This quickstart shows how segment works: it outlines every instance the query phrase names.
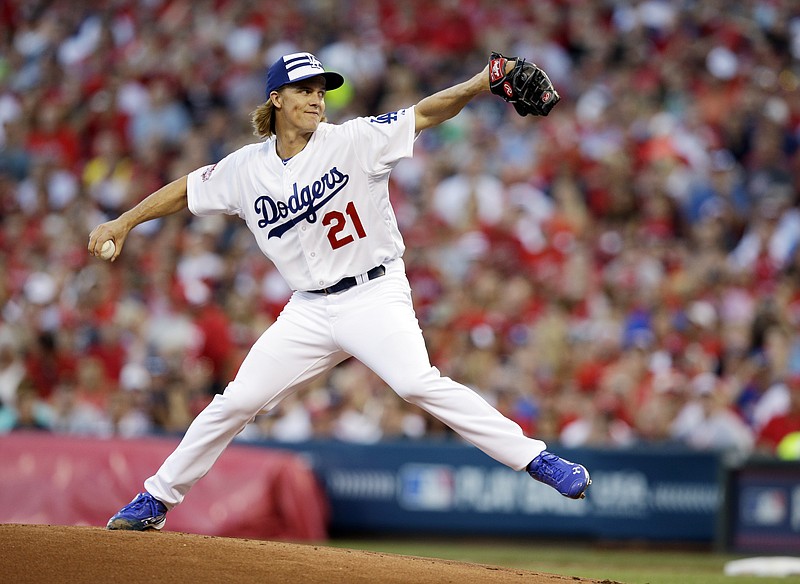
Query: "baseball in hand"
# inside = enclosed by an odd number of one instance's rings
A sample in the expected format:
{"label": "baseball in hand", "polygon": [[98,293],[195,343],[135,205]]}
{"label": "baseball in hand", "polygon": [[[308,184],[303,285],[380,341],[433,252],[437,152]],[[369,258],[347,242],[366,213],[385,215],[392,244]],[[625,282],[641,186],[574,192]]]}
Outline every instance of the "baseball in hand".
{"label": "baseball in hand", "polygon": [[114,242],[111,240],[107,240],[103,245],[100,252],[100,257],[104,260],[110,260],[114,255],[116,250]]}

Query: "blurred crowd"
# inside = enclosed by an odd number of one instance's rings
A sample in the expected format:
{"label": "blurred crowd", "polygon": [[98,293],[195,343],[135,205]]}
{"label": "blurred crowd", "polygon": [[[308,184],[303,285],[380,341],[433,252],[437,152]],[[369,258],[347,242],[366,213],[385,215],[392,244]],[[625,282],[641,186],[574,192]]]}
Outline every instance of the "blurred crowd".
{"label": "blurred crowd", "polygon": [[[547,119],[523,118],[496,96],[481,96],[455,119],[418,137],[414,158],[402,161],[393,173],[392,198],[407,247],[405,259],[432,362],[445,374],[471,387],[535,437],[569,446],[618,447],[669,442],[746,456],[756,452],[800,458],[800,148],[800,4],[792,0],[536,0],[408,0],[307,0],[267,3],[244,0],[5,0],[0,12],[0,433],[22,429],[102,436],[180,433],[234,374],[248,348],[278,314],[291,292],[238,219],[180,214],[137,227],[114,264],[87,256],[88,231],[126,210],[163,184],[254,141],[249,113],[264,100],[265,70],[280,54],[311,51],[330,69],[344,73],[348,84],[327,96],[329,122],[395,110],[482,70],[492,49],[528,58],[546,69],[563,99]],[[454,439],[448,428],[399,398],[362,364],[353,359],[250,423],[239,439],[293,441],[323,437],[364,443],[390,439]]]}

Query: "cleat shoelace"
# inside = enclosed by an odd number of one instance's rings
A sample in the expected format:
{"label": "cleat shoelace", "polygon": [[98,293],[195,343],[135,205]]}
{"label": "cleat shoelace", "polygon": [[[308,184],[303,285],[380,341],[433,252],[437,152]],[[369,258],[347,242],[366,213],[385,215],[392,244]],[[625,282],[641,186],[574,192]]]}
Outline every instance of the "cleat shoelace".
{"label": "cleat shoelace", "polygon": [[536,470],[537,473],[553,478],[556,481],[561,481],[565,475],[565,471],[564,469],[552,464],[552,459],[555,456],[549,455],[541,458],[541,463]]}
{"label": "cleat shoelace", "polygon": [[138,516],[142,510],[147,511],[150,516],[154,516],[158,515],[162,512],[158,501],[153,498],[144,496],[138,498],[127,506],[127,510],[133,511]]}
{"label": "cleat shoelace", "polygon": [[540,472],[560,482],[564,477],[564,469],[550,464],[550,461],[543,457],[542,462],[542,466],[538,468]]}

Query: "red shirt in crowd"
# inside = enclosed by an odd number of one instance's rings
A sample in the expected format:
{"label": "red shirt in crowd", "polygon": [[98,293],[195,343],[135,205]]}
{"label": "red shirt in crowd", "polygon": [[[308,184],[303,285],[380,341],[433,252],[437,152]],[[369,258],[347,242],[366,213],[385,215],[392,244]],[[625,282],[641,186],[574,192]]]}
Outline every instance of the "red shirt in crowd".
{"label": "red shirt in crowd", "polygon": [[769,448],[772,452],[776,449],[781,440],[789,434],[795,432],[800,432],[800,412],[790,412],[785,414],[773,417],[762,429],[758,436],[757,441],[758,445],[764,447]]}

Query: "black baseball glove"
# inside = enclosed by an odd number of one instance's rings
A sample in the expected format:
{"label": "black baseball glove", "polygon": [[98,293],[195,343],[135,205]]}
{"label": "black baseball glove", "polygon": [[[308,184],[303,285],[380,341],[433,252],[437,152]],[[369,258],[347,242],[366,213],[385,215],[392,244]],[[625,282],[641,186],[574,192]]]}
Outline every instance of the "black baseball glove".
{"label": "black baseball glove", "polygon": [[[547,116],[560,99],[559,95],[546,73],[536,65],[523,59],[512,57],[506,57],[493,51],[489,61],[490,66],[489,73],[491,92],[501,97],[506,101],[513,104],[519,115],[524,116],[529,114],[537,116]],[[515,62],[512,71],[506,74],[506,64],[509,60]]]}

